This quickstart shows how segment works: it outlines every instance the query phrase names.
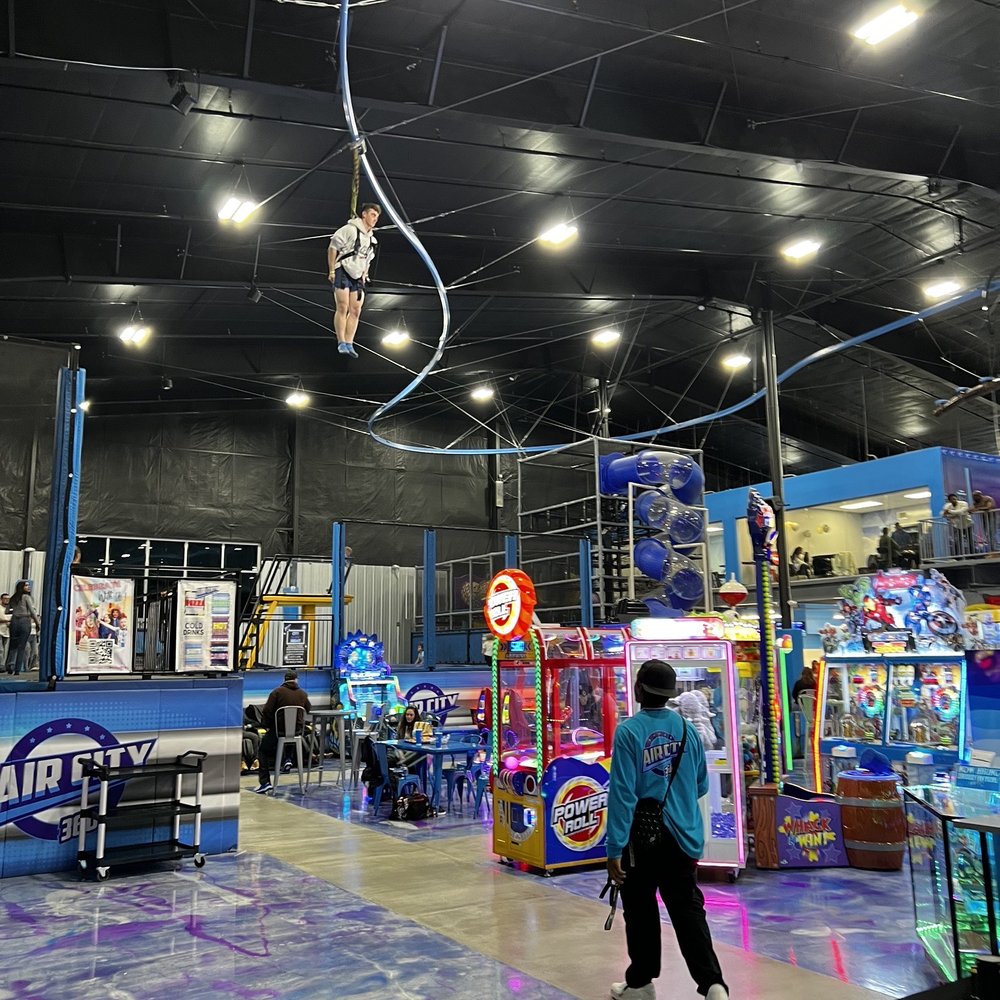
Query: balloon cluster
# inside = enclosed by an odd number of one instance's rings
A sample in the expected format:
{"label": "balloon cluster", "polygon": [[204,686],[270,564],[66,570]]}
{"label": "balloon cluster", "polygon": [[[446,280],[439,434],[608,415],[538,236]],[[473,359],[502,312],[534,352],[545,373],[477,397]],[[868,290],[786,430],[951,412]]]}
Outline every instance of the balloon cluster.
{"label": "balloon cluster", "polygon": [[689,610],[701,602],[704,596],[704,578],[695,563],[679,549],[703,542],[706,532],[705,511],[698,506],[703,499],[704,475],[699,465],[689,456],[654,450],[646,450],[631,456],[614,454],[601,459],[601,490],[607,494],[627,493],[629,482],[651,487],[638,495],[634,511],[641,522],[659,533],[637,543],[633,552],[635,566],[645,575],[663,586],[663,594],[644,600],[653,616],[669,616]]}

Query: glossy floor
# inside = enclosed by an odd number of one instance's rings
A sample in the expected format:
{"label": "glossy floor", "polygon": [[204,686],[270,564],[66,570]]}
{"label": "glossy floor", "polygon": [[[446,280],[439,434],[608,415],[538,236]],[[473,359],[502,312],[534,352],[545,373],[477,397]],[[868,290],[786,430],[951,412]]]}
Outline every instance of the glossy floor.
{"label": "glossy floor", "polygon": [[[873,873],[847,869],[812,871],[760,872],[750,868],[734,884],[706,879],[703,884],[714,940],[750,954],[764,956],[838,980],[872,989],[888,997],[902,997],[937,985],[938,977],[914,934],[909,873]],[[346,793],[339,785],[323,785],[302,796],[291,786],[279,790],[279,795],[298,805],[414,844],[478,834],[477,849],[484,853],[481,863],[492,864],[488,846],[490,818],[485,806],[474,816],[470,806],[418,823],[389,822],[384,807],[380,818],[373,817],[361,792]],[[604,883],[603,871],[566,872],[542,881],[532,874],[510,871],[510,875],[556,890],[595,901]]]}

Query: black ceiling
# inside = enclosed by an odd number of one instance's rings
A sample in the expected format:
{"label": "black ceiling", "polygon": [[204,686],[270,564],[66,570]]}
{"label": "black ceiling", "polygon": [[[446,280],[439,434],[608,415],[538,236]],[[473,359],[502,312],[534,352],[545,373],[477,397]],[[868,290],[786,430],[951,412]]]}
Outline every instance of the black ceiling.
{"label": "black ceiling", "polygon": [[[413,418],[446,414],[460,440],[492,420],[501,436],[531,445],[562,441],[599,427],[604,387],[610,395],[610,432],[627,433],[703,416],[744,398],[761,385],[757,363],[731,377],[719,363],[733,337],[759,354],[758,309],[773,303],[780,366],[926,307],[920,285],[937,276],[982,289],[1000,268],[1000,127],[1000,8],[991,0],[923,0],[924,15],[900,37],[870,48],[849,33],[878,3],[811,0],[389,0],[352,5],[349,59],[354,101],[373,161],[449,283],[453,322],[445,360],[398,411]],[[0,150],[0,333],[82,344],[94,414],[234,408],[276,409],[299,379],[327,418],[356,426],[424,366],[440,331],[440,310],[425,267],[398,233],[383,227],[377,280],[363,314],[361,359],[350,362],[335,352],[325,271],[325,238],[345,220],[352,164],[337,82],[337,8],[266,0],[8,0],[9,16],[1,25]],[[789,472],[801,472],[935,443],[996,452],[994,398],[975,398],[935,418],[934,401],[999,370],[990,295],[819,362],[782,385],[781,411]],[[745,482],[768,468],[760,405],[660,440],[706,447],[714,486]],[[265,205],[242,229],[220,227],[215,208],[242,175]],[[560,211],[576,217],[580,239],[557,254],[532,241]],[[778,245],[805,232],[824,241],[816,259],[795,267],[779,258]],[[115,336],[138,308],[155,335],[143,352],[129,352]],[[415,342],[397,354],[380,346],[380,334],[403,321]],[[624,335],[610,355],[590,347],[588,334],[610,325]],[[470,404],[467,390],[485,380],[498,387],[498,404]],[[198,103],[185,117],[168,104],[181,82]],[[255,272],[261,301],[246,298]]]}

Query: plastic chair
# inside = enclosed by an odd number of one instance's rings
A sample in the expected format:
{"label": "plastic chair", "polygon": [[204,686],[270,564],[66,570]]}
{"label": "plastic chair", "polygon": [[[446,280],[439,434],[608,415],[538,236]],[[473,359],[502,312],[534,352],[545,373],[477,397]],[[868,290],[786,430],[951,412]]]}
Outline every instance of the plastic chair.
{"label": "plastic chair", "polygon": [[388,754],[386,746],[376,740],[373,744],[381,776],[381,782],[373,791],[372,805],[373,815],[377,815],[385,793],[388,792],[390,803],[399,795],[402,789],[412,787],[419,790],[419,780],[416,776],[410,775],[406,769],[401,767],[390,767],[388,760]]}
{"label": "plastic chair", "polygon": [[[470,794],[474,787],[474,815],[478,816],[484,798],[488,790],[491,767],[491,761],[487,760],[470,766],[466,772],[466,781]],[[491,812],[490,798],[486,798],[487,810]]]}
{"label": "plastic chair", "polygon": [[303,739],[301,731],[304,725],[305,709],[301,706],[284,706],[275,712],[275,731],[277,738],[277,745],[273,781],[274,791],[278,787],[284,755],[284,751],[287,746],[294,746],[296,754],[300,793],[304,795]]}

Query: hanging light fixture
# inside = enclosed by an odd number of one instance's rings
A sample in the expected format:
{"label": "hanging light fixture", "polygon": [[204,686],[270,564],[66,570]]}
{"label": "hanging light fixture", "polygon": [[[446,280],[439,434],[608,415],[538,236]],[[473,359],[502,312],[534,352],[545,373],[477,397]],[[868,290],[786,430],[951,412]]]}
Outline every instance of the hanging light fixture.
{"label": "hanging light fixture", "polygon": [[120,340],[127,346],[137,348],[143,346],[152,334],[152,329],[143,322],[140,305],[136,302],[129,322],[118,334]]}
{"label": "hanging light fixture", "polygon": [[241,163],[239,176],[233,189],[220,206],[217,213],[220,222],[231,222],[238,225],[245,221],[258,207],[258,203],[254,199],[251,186],[246,173],[245,164]]}

